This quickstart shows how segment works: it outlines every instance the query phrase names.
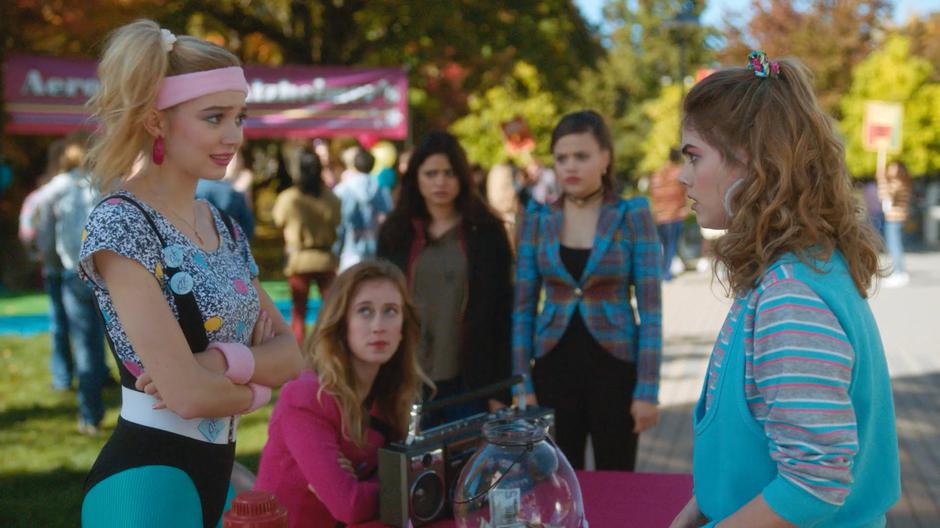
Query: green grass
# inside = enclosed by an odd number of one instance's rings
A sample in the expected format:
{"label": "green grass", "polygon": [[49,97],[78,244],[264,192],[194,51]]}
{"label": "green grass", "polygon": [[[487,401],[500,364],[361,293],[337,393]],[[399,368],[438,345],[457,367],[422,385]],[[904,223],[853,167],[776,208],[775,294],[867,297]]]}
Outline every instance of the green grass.
{"label": "green grass", "polygon": [[[118,387],[107,388],[104,395],[107,411],[102,436],[92,438],[77,433],[77,400],[74,392],[59,393],[50,390],[51,378],[48,371],[49,345],[48,333],[29,337],[0,336],[0,527],[73,527],[79,525],[83,481],[98,453],[115,425],[119,410],[120,391]],[[256,473],[261,450],[267,437],[267,423],[273,406],[269,406],[243,418],[238,433],[237,460]],[[117,372],[109,355],[112,372]]]}
{"label": "green grass", "polygon": [[48,299],[44,292],[28,292],[24,293],[8,293],[0,295],[0,316],[26,315],[29,314],[46,313],[48,310]]}
{"label": "green grass", "polygon": [[[28,315],[33,314],[44,314],[48,312],[48,297],[43,291],[29,291],[25,292],[9,293],[0,294],[0,316]],[[262,281],[262,286],[273,300],[290,300],[290,291],[286,281],[281,280]],[[311,298],[317,298],[319,294],[317,289],[311,289]]]}
{"label": "green grass", "polygon": [[[266,293],[275,301],[281,299],[289,300],[291,298],[290,289],[286,281],[282,280],[276,281],[262,281],[261,284]],[[318,298],[319,294],[317,289],[311,287],[310,296],[311,299]]]}

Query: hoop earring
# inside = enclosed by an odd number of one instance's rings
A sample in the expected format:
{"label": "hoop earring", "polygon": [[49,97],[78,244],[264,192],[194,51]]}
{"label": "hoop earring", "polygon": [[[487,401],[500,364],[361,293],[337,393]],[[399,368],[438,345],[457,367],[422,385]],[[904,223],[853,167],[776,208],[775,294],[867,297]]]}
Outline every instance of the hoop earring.
{"label": "hoop earring", "polygon": [[738,179],[731,184],[726,191],[723,197],[723,206],[729,220],[734,216],[731,206],[731,196],[734,191],[739,185],[743,183],[744,179]]}
{"label": "hoop earring", "polygon": [[165,157],[165,143],[161,135],[154,140],[152,150],[152,159],[155,165],[162,165],[164,161]]}

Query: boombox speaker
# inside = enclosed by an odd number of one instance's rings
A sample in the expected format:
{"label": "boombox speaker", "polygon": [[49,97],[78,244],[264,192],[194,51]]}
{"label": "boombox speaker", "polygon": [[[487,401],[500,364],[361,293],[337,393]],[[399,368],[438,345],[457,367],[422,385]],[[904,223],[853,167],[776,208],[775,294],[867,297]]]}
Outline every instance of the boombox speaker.
{"label": "boombox speaker", "polygon": [[382,522],[401,527],[406,526],[409,519],[416,527],[439,518],[445,512],[447,489],[444,467],[444,449],[440,446],[430,451],[420,447],[415,450],[380,450],[379,455],[380,508]]}
{"label": "boombox speaker", "polygon": [[409,522],[414,526],[421,526],[450,514],[452,495],[463,466],[482,442],[482,427],[487,421],[503,418],[541,418],[551,428],[554,424],[554,413],[549,409],[534,407],[525,408],[524,399],[520,399],[521,407],[502,409],[494,413],[483,413],[441,425],[423,432],[419,431],[419,421],[422,414],[496,393],[523,380],[522,375],[450,398],[423,405],[417,404],[412,408],[408,436],[404,442],[393,443],[378,450],[378,475],[380,487],[380,518],[383,523],[404,528]]}

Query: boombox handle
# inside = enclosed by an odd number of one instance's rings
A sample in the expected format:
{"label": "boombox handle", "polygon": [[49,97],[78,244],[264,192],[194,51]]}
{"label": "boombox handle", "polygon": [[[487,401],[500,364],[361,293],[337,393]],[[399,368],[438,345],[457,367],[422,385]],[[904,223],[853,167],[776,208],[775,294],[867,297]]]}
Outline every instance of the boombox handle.
{"label": "boombox handle", "polygon": [[[404,444],[411,445],[420,433],[420,418],[423,414],[437,411],[444,408],[460,404],[495,394],[516,384],[523,384],[525,375],[517,375],[510,378],[485,386],[474,389],[458,395],[424,404],[420,403],[413,404],[411,410],[407,437]],[[523,390],[517,401],[518,410],[525,411],[526,403]]]}

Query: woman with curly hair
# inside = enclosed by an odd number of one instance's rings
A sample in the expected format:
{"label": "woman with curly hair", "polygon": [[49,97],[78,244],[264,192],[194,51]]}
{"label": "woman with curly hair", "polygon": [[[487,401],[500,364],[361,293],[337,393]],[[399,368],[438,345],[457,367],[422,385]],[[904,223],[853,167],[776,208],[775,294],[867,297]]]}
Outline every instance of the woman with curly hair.
{"label": "woman with curly hair", "polygon": [[342,273],[333,283],[318,318],[315,334],[307,341],[304,352],[310,368],[282,389],[269,424],[269,437],[262,454],[256,488],[273,492],[288,511],[289,526],[332,526],[362,522],[378,517],[377,449],[386,442],[402,440],[406,434],[411,405],[417,400],[425,377],[417,362],[415,351],[418,342],[419,324],[415,309],[409,299],[403,275],[394,265],[385,261],[369,260],[355,265]]}
{"label": "woman with curly hair", "polygon": [[900,496],[899,467],[892,394],[884,352],[877,326],[866,299],[878,269],[877,239],[855,203],[842,145],[813,93],[809,70],[796,60],[769,61],[763,52],[752,52],[747,67],[718,70],[694,87],[684,101],[682,152],[688,158],[680,176],[702,227],[728,230],[714,245],[715,258],[727,269],[727,286],[735,300],[713,349],[702,393],[694,413],[694,496],[671,526],[773,527],[794,526],[834,527],[885,526],[885,513]]}

